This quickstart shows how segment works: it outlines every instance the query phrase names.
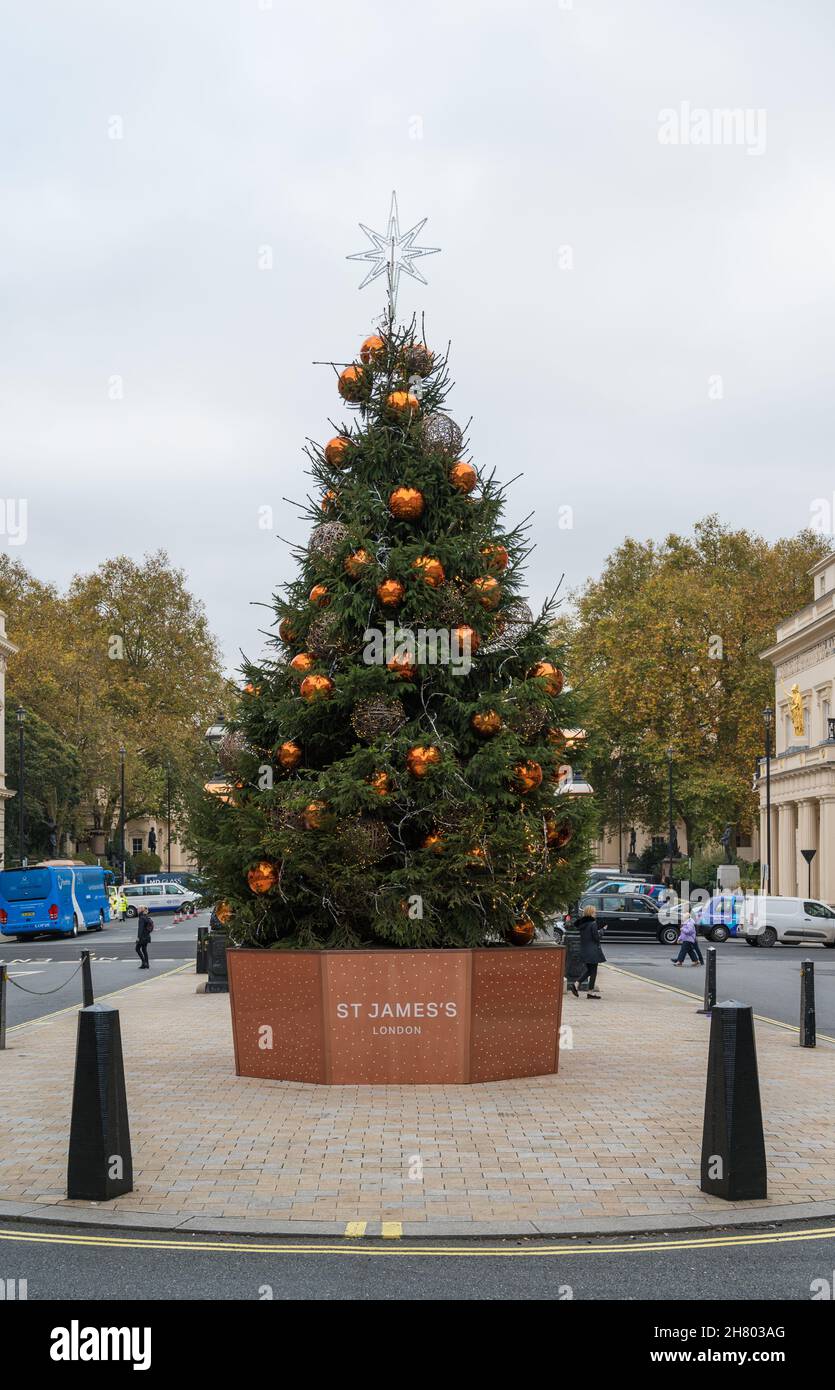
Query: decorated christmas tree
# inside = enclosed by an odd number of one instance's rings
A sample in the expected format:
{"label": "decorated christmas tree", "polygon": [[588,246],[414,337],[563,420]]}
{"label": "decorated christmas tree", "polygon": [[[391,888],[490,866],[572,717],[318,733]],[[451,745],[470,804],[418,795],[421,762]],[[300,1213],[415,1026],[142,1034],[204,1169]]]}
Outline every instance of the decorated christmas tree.
{"label": "decorated christmas tree", "polygon": [[400,237],[394,200],[387,236],[371,233],[369,280],[388,275],[387,311],[353,362],[333,365],[346,418],[331,424],[333,438],[306,448],[314,488],[306,509],[313,527],[292,579],[274,599],[275,629],[269,657],[244,666],[245,689],[219,749],[226,779],[202,805],[195,820],[201,869],[233,943],[277,948],[452,947],[528,943],[550,914],[579,896],[588,857],[590,798],[572,795],[570,728],[578,721],[551,636],[555,599],[534,618],[522,595],[522,570],[529,548],[527,525],[503,527],[504,487],[470,458],[468,438],[446,409],[451,386],[447,354],[433,350],[415,324],[398,325],[395,302],[400,271],[414,275],[415,236],[423,224]]}

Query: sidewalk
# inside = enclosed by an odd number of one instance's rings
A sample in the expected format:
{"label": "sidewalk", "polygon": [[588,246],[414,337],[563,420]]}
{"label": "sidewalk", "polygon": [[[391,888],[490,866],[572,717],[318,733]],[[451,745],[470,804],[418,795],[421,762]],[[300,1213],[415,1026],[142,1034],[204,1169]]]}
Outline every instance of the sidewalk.
{"label": "sidewalk", "polygon": [[111,997],[121,1013],[136,1190],[107,1204],[64,1200],[76,1024],[75,1010],[11,1030],[0,1065],[0,1218],[35,1213],[39,1218],[213,1231],[344,1233],[347,1223],[401,1223],[404,1235],[562,1233],[659,1229],[835,1214],[835,1047],[799,1050],[796,1034],[760,1021],[756,1026],[769,1172],[769,1202],[724,1203],[699,1191],[699,1163],[709,1025],[689,998],[604,966],[602,1002],[566,998],[563,1019],[573,1030],[573,1048],[563,1050],[559,1076],[458,1087],[322,1087],[235,1077],[228,995],[198,996],[192,965]]}

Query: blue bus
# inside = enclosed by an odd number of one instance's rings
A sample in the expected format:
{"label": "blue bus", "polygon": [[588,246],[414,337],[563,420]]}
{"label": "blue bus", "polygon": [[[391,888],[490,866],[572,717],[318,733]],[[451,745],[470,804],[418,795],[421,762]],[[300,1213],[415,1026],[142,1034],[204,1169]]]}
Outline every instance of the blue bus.
{"label": "blue bus", "polygon": [[0,871],[0,935],[16,937],[20,942],[43,933],[77,937],[79,930],[100,931],[110,920],[110,909],[107,889],[114,877],[111,871],[100,867],[80,865],[37,865],[30,868]]}

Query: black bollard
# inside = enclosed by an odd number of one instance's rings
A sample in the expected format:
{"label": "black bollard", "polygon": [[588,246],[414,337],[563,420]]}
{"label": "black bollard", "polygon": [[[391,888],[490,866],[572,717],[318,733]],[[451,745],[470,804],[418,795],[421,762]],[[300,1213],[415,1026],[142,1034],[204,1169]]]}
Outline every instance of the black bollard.
{"label": "black bollard", "polygon": [[90,950],[82,950],[81,955],[82,979],[83,1007],[89,1007],[95,1003],[92,980]]}
{"label": "black bollard", "polygon": [[767,1195],[767,1170],[759,1087],[752,1006],[735,1001],[723,1001],[712,1009],[701,1160],[701,1190],[727,1200],[765,1199]]}
{"label": "black bollard", "polygon": [[210,931],[208,938],[208,967],[207,980],[205,988],[205,993],[228,992],[228,979],[226,953],[227,947],[227,937],[225,932]]}
{"label": "black bollard", "polygon": [[707,958],[705,966],[704,989],[704,999],[703,1008],[697,1011],[700,1014],[710,1017],[716,1003],[717,987],[717,954],[716,947],[707,947]]}
{"label": "black bollard", "polygon": [[800,976],[801,983],[800,1006],[800,1031],[799,1046],[809,1048],[815,1048],[816,1044],[815,987],[814,980],[814,964],[812,960],[806,959],[801,963]]}
{"label": "black bollard", "polygon": [[0,1050],[4,1050],[6,1046],[7,974],[7,968],[4,964],[0,964]]}
{"label": "black bollard", "polygon": [[79,1011],[67,1179],[67,1198],[94,1201],[108,1200],[133,1190],[133,1176],[128,1114],[118,1010],[106,1005],[96,1004]]}
{"label": "black bollard", "polygon": [[208,970],[208,944],[207,940],[210,930],[206,927],[198,927],[197,932],[196,963],[196,973],[201,974],[206,974]]}

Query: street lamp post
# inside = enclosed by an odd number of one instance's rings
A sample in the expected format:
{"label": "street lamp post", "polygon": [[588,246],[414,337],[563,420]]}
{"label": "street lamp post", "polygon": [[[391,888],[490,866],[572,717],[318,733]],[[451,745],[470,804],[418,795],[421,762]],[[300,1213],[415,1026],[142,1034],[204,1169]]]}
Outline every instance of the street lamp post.
{"label": "street lamp post", "polygon": [[120,835],[119,839],[120,847],[121,881],[125,883],[126,873],[125,848],[125,762],[126,750],[121,746],[119,750],[120,766]]}
{"label": "street lamp post", "polygon": [[22,706],[18,706],[16,712],[18,725],[19,757],[18,785],[19,841],[19,852],[20,864],[23,869],[28,865],[25,852],[25,831],[24,808],[25,787],[24,744],[24,731],[25,711]]}
{"label": "street lamp post", "polygon": [[763,715],[765,730],[766,789],[766,863],[765,892],[770,895],[771,891],[771,808],[770,785],[771,733],[773,717],[773,711],[770,705],[764,710]]}
{"label": "street lamp post", "polygon": [[669,830],[668,844],[669,854],[669,881],[672,886],[673,872],[674,834],[673,801],[673,748],[667,748],[668,769],[668,808]]}

